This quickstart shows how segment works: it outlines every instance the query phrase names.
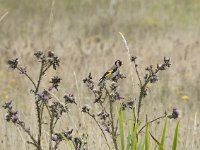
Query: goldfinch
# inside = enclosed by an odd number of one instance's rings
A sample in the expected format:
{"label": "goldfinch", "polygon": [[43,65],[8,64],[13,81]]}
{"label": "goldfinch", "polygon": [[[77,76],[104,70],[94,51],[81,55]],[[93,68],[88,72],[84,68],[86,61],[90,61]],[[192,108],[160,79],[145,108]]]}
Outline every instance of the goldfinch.
{"label": "goldfinch", "polygon": [[107,80],[111,80],[115,78],[119,73],[119,67],[122,66],[123,62],[122,64],[122,61],[118,60],[116,61],[115,61],[114,65],[107,71],[99,81],[99,84],[97,85],[99,85],[105,81]]}

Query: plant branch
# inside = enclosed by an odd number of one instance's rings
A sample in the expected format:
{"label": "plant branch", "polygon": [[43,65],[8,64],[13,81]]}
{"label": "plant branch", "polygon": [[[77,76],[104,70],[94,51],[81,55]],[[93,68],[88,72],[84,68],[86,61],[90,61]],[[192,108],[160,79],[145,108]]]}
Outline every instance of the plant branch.
{"label": "plant branch", "polygon": [[[145,81],[145,82],[140,88],[140,92],[138,104],[137,119],[137,123],[139,121],[140,117],[140,111],[142,103],[142,99],[145,97],[146,91],[146,87],[150,81],[150,80],[152,76],[152,74],[150,74]],[[156,74],[161,70],[157,69],[156,69],[154,73],[155,74]]]}
{"label": "plant branch", "polygon": [[52,66],[50,65],[49,65],[43,70],[42,74],[44,75],[47,70]]}
{"label": "plant branch", "polygon": [[[28,72],[23,72],[24,75],[30,80],[36,90],[36,85],[32,78],[26,73]],[[21,72],[23,71],[18,67],[16,69],[20,71]]]}
{"label": "plant branch", "polygon": [[20,126],[24,131],[24,132],[28,134],[32,141],[33,142],[29,142],[36,147],[38,146],[36,139],[34,138],[29,129],[26,129],[25,124],[23,122],[19,124]]}
{"label": "plant branch", "polygon": [[40,74],[39,72],[39,77],[36,88],[35,93],[36,94],[37,94],[39,89],[42,77],[44,73],[43,71],[44,67],[44,61],[41,62]]}
{"label": "plant branch", "polygon": [[91,116],[96,123],[100,129],[102,133],[107,144],[110,150],[110,146],[109,146],[107,138],[104,131],[96,119],[95,116],[89,113],[86,113],[90,116]]}
{"label": "plant branch", "polygon": [[116,137],[114,123],[113,109],[113,103],[111,99],[109,99],[110,109],[111,123],[111,133],[113,142],[115,149],[116,150],[118,150],[117,142],[116,139],[117,141]]}
{"label": "plant branch", "polygon": [[52,150],[52,137],[54,125],[54,118],[50,111],[48,106],[47,103],[44,103],[44,105],[46,108],[48,112],[50,118],[49,131],[49,150]]}
{"label": "plant branch", "polygon": [[[41,137],[42,131],[41,133],[42,129],[41,114],[41,110],[39,105],[39,101],[37,99],[35,102],[37,114],[38,124],[38,150],[41,150]],[[40,74],[39,72],[39,77],[35,91],[34,90],[35,95],[37,94],[40,86],[41,80],[43,75],[44,61],[41,62]]]}
{"label": "plant branch", "polygon": [[54,118],[52,117],[50,117],[50,121],[49,134],[50,138],[49,136],[49,150],[52,150],[52,138],[53,130],[53,126]]}
{"label": "plant branch", "polygon": [[[135,69],[135,71],[137,75],[139,82],[140,87],[142,87],[142,82],[137,68],[138,66],[136,63],[136,59],[133,60],[133,61]],[[135,56],[135,58],[136,58],[136,57]]]}
{"label": "plant branch", "polygon": [[149,133],[152,139],[159,145],[160,145],[160,142],[152,135],[150,131],[149,132]]}
{"label": "plant branch", "polygon": [[[162,119],[166,117],[166,113],[165,115],[158,117],[148,122],[148,124],[150,124],[160,119]],[[145,125],[141,127],[141,128],[138,132],[139,135],[143,129],[148,125],[146,123]]]}
{"label": "plant branch", "polygon": [[139,122],[140,116],[140,111],[142,103],[142,99],[144,98],[144,94],[145,94],[146,87],[150,80],[150,77],[148,77],[148,78],[145,82],[140,88],[140,92],[138,104],[137,118],[137,122]]}

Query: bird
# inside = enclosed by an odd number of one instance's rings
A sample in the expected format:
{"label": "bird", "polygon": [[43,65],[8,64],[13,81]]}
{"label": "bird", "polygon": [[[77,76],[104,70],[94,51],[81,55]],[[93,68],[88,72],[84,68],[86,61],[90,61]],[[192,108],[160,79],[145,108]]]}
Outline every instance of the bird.
{"label": "bird", "polygon": [[101,85],[104,81],[109,80],[111,80],[115,78],[119,73],[119,66],[120,68],[123,64],[121,60],[116,60],[118,61],[115,61],[114,65],[105,73],[99,81],[99,84],[97,85]]}

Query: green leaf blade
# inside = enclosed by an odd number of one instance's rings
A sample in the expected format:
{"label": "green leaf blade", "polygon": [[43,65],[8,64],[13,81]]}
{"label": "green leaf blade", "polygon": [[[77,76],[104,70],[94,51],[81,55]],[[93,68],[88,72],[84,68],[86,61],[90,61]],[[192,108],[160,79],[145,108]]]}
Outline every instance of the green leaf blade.
{"label": "green leaf blade", "polygon": [[123,119],[124,121],[123,116],[123,112],[121,107],[120,106],[119,115],[119,124],[120,132],[121,146],[121,150],[124,150],[124,123]]}
{"label": "green leaf blade", "polygon": [[179,125],[179,121],[176,126],[176,127],[173,140],[172,150],[176,150],[178,141],[178,135]]}
{"label": "green leaf blade", "polygon": [[166,117],[164,126],[161,140],[160,145],[160,150],[164,150],[164,144],[166,135],[167,125],[168,121]]}
{"label": "green leaf blade", "polygon": [[149,150],[149,124],[147,120],[146,122],[147,124],[145,128],[145,150]]}

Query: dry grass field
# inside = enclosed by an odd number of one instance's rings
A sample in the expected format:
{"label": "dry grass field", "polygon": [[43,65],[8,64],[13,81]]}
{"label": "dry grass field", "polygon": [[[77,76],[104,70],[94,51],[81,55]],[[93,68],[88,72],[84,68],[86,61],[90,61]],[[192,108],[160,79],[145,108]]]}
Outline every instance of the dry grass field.
{"label": "dry grass field", "polygon": [[[47,87],[48,82],[52,76],[57,75],[63,79],[58,91],[54,94],[62,100],[65,93],[73,93],[76,98],[77,106],[72,106],[70,112],[64,115],[58,123],[56,130],[60,131],[73,128],[76,135],[86,133],[89,135],[88,140],[88,150],[101,150],[108,149],[100,131],[91,118],[81,112],[81,108],[84,104],[88,104],[92,106],[94,110],[98,109],[93,103],[91,94],[85,86],[82,81],[91,71],[96,83],[104,72],[107,69],[118,59],[122,60],[123,65],[120,71],[128,77],[120,84],[120,91],[126,97],[137,97],[139,92],[138,84],[138,80],[133,67],[133,75],[134,81],[132,82],[131,77],[129,59],[127,51],[119,32],[123,33],[127,40],[130,48],[130,54],[136,56],[139,66],[139,71],[142,77],[145,75],[145,67],[151,64],[155,66],[159,63],[163,61],[164,56],[171,58],[172,66],[165,72],[159,74],[159,82],[149,86],[149,95],[143,100],[142,115],[149,114],[149,118],[153,119],[165,111],[169,111],[174,107],[181,111],[178,146],[178,150],[200,150],[200,63],[199,59],[200,55],[200,2],[197,0],[126,0],[58,0],[0,0],[0,52],[1,56],[0,63],[0,105],[3,105],[6,100],[13,100],[13,105],[19,112],[20,116],[30,128],[32,132],[37,131],[36,113],[34,100],[34,96],[30,92],[31,86],[30,82],[18,73],[9,69],[5,61],[11,58],[18,58],[27,69],[30,75],[36,80],[39,72],[39,66],[32,54],[38,50],[46,51],[53,50],[61,59],[60,67],[56,71],[51,69],[44,79],[44,83],[41,86],[41,90]],[[0,130],[0,150],[27,150],[34,148],[26,143],[27,135],[19,128],[4,120],[5,112],[2,107],[0,110],[1,117]],[[173,134],[177,120],[169,120],[166,139],[166,150],[171,149]],[[155,137],[160,137],[163,126],[163,122],[151,124],[151,130]],[[44,126],[44,134],[42,138],[42,142],[44,149],[48,149],[48,126]],[[64,141],[59,147],[60,150],[69,149]],[[151,139],[150,146],[155,147],[156,143]]]}

